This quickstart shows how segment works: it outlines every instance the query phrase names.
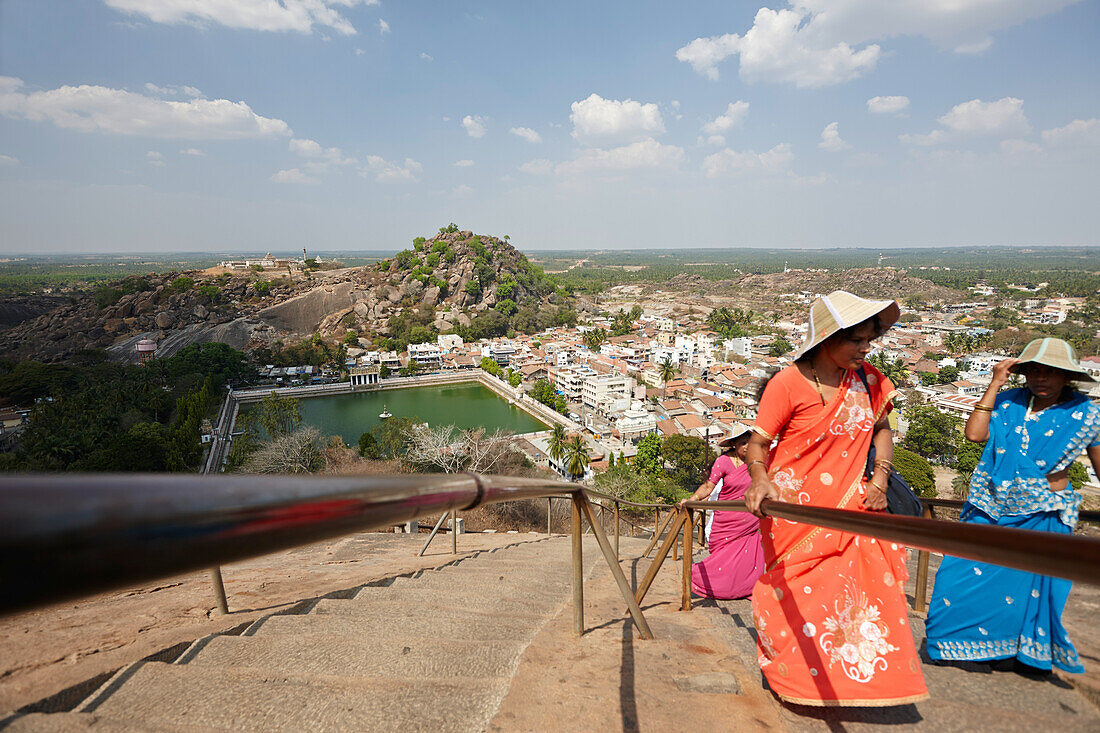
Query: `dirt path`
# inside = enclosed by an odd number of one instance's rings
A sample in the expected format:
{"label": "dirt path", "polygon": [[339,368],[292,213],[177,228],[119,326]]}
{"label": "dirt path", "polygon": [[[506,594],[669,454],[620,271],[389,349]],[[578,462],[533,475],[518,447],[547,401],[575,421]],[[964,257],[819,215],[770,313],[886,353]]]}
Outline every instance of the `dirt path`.
{"label": "dirt path", "polygon": [[[267,556],[222,568],[231,614],[217,615],[209,578],[205,571],[163,580],[155,584],[111,593],[0,619],[0,716],[65,689],[181,643],[193,641],[208,634],[229,629],[296,602],[364,584],[369,581],[451,562],[450,537],[439,537],[424,558],[414,556],[427,536],[368,533]],[[458,537],[460,554],[514,543],[529,538],[528,534],[466,534]],[[350,548],[365,539],[372,550],[367,554]]]}

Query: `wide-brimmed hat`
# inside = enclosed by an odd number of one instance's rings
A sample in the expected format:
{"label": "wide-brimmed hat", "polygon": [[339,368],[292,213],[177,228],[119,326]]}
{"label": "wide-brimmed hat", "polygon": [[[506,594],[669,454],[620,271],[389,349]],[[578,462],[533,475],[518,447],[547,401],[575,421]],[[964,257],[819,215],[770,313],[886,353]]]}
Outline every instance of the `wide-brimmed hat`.
{"label": "wide-brimmed hat", "polygon": [[885,330],[894,324],[900,316],[900,309],[896,301],[882,301],[868,300],[838,289],[828,295],[816,298],[811,305],[809,329],[803,345],[792,357],[796,360],[837,332],[859,324],[878,314],[881,327]]}
{"label": "wide-brimmed hat", "polygon": [[1098,381],[1081,366],[1074,348],[1064,340],[1051,337],[1032,340],[1021,353],[1016,364],[1011,368],[1011,372],[1019,372],[1021,367],[1029,363],[1041,364],[1062,370],[1074,374],[1074,378],[1086,379],[1092,381]]}
{"label": "wide-brimmed hat", "polygon": [[739,422],[733,425],[729,435],[718,442],[717,445],[720,448],[727,448],[731,446],[734,441],[743,436],[752,432],[751,428]]}

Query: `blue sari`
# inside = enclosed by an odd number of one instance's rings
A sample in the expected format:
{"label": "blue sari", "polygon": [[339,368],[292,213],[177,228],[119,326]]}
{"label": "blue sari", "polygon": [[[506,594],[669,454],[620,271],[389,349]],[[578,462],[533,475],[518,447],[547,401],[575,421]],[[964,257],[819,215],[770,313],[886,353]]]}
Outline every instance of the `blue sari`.
{"label": "blue sari", "polygon": [[[967,501],[960,514],[961,521],[1064,534],[1071,533],[1076,525],[1081,496],[1069,486],[1057,492],[1051,490],[1045,475],[1065,470],[1087,448],[1100,444],[1100,410],[1081,394],[1034,414],[1028,414],[1030,391],[1023,387],[998,394],[990,422],[990,438],[972,477]],[[928,653],[932,659],[984,661],[1015,658],[1032,667],[1049,670],[1054,666],[1073,674],[1085,671],[1060,619],[1071,588],[1072,582],[946,555],[937,574],[926,625]]]}

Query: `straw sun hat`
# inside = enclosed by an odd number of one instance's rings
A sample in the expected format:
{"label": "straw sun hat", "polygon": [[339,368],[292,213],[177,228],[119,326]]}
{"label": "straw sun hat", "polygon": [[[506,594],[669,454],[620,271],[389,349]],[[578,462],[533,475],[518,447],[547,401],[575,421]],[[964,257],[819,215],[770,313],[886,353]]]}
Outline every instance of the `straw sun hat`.
{"label": "straw sun hat", "polygon": [[733,425],[729,436],[717,442],[717,446],[720,448],[728,448],[739,438],[752,432],[751,428],[739,422]]}
{"label": "straw sun hat", "polygon": [[1029,363],[1041,364],[1074,374],[1074,379],[1086,379],[1090,381],[1098,381],[1080,365],[1076,352],[1070,344],[1061,339],[1049,337],[1032,340],[1021,353],[1016,364],[1011,368],[1011,372],[1019,372],[1022,366]]}
{"label": "straw sun hat", "polygon": [[816,298],[811,305],[809,329],[804,344],[792,357],[796,360],[837,332],[859,324],[875,315],[879,316],[880,324],[884,330],[894,324],[900,316],[900,309],[896,301],[877,301],[864,299],[845,291],[837,290],[828,295]]}

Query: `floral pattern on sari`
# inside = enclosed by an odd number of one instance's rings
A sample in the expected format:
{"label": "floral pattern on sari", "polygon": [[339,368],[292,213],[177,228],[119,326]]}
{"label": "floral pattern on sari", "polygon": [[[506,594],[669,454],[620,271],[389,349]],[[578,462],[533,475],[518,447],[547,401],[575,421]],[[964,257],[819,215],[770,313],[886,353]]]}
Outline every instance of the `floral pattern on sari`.
{"label": "floral pattern on sari", "polygon": [[[844,599],[834,600],[834,615],[826,617],[824,621],[825,632],[821,634],[818,641],[821,647],[829,656],[830,665],[840,663],[845,674],[851,679],[860,683],[867,683],[874,677],[876,670],[885,670],[888,665],[884,655],[899,649],[887,641],[889,629],[882,618],[878,606],[869,602],[866,594],[856,584],[853,579],[848,577]],[[811,631],[812,624],[807,624]]]}

